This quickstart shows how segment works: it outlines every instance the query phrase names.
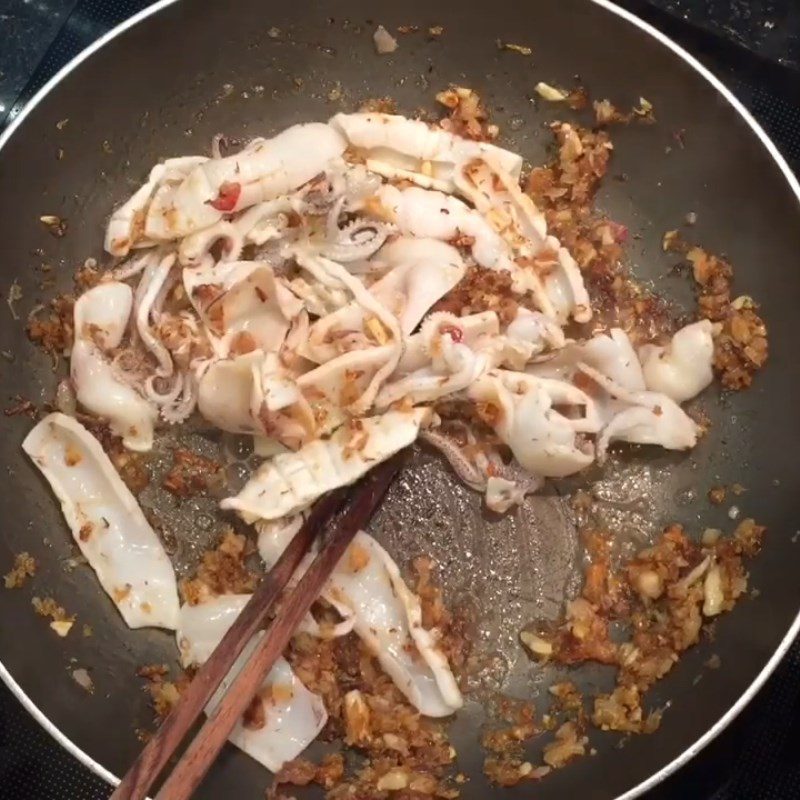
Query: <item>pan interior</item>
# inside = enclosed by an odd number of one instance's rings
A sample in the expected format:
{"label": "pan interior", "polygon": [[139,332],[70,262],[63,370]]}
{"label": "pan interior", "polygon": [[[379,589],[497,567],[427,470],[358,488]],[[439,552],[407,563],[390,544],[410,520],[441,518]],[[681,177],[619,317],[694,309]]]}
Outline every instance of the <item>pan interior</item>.
{"label": "pan interior", "polygon": [[[393,96],[404,113],[431,106],[434,92],[454,82],[482,93],[504,134],[503,142],[535,164],[546,160],[549,135],[543,124],[568,112],[537,101],[533,87],[538,80],[567,85],[577,74],[593,96],[631,105],[642,95],[655,105],[657,125],[613,129],[615,180],[607,180],[598,203],[635,234],[629,253],[636,272],[665,293],[685,300],[688,293],[659,246],[663,231],[680,226],[689,210],[698,214],[691,236],[711,249],[725,252],[737,269],[737,288],[761,301],[771,334],[771,363],[750,392],[724,400],[712,395],[701,400],[712,421],[711,433],[690,457],[636,453],[618,458],[590,480],[622,548],[642,545],[668,521],[681,521],[697,532],[706,527],[731,528],[726,508],[711,509],[704,497],[711,486],[740,481],[748,490],[737,505],[771,529],[765,551],[752,567],[752,583],[761,592],[718,623],[715,642],[697,647],[651,695],[652,706],[670,705],[659,733],[625,742],[610,734],[591,733],[596,753],[549,777],[534,789],[544,800],[577,790],[590,799],[616,797],[663,767],[705,732],[742,694],[778,645],[798,610],[789,443],[800,435],[791,403],[800,386],[788,349],[800,275],[785,268],[800,250],[797,201],[781,173],[747,125],[702,77],[643,32],[595,5],[577,0],[515,4],[505,0],[487,22],[485,10],[449,1],[430,6],[414,0],[375,19],[375,8],[358,0],[337,5],[335,16],[320,5],[266,8],[257,0],[241,0],[234,15],[220,3],[174,4],[117,38],[68,76],[31,114],[0,154],[0,229],[4,235],[3,284],[18,282],[24,297],[16,306],[22,316],[55,290],[42,288],[41,262],[52,264],[64,289],[76,264],[99,252],[104,218],[160,157],[205,151],[216,132],[244,138],[269,134],[298,121],[322,120],[369,97]],[[394,487],[371,530],[402,563],[423,552],[438,560],[451,604],[470,609],[478,621],[475,641],[488,666],[475,680],[473,699],[452,726],[460,767],[470,778],[464,798],[513,797],[532,791],[492,789],[482,779],[478,726],[483,720],[481,698],[498,688],[516,697],[541,698],[554,675],[531,664],[518,646],[518,629],[531,618],[552,618],[578,583],[582,557],[565,497],[573,487],[558,485],[503,519],[482,513],[480,498],[460,486],[434,454],[421,449]],[[174,643],[159,631],[128,632],[86,568],[73,566],[74,551],[54,501],[18,448],[31,422],[19,417],[4,419],[2,457],[9,481],[0,503],[6,526],[0,542],[0,566],[27,549],[41,566],[29,589],[0,593],[0,610],[11,623],[0,626],[0,658],[43,712],[95,760],[120,775],[141,747],[133,729],[147,726],[151,712],[133,674],[139,664],[174,660]],[[20,320],[2,316],[0,373],[5,394],[48,400],[60,375],[26,340]],[[147,500],[169,516],[186,566],[213,533],[211,504],[201,500],[181,504],[155,491]],[[231,747],[198,796],[261,796],[270,776]],[[30,594],[51,595],[95,633],[60,641],[30,610]],[[376,57],[370,33],[378,20],[388,28],[413,23],[422,31],[400,38],[400,49],[390,57]],[[37,222],[44,213],[68,219],[68,236],[55,240]],[[569,675],[587,689],[603,688],[610,676],[591,668]],[[71,678],[76,665],[90,669],[97,691],[88,696]],[[496,40],[532,46],[532,57],[497,49]],[[712,677],[701,666],[715,652],[723,665]],[[201,432],[192,434],[198,447],[216,445]],[[444,25],[440,38],[425,35],[431,25]],[[681,130],[684,149],[673,146]]]}

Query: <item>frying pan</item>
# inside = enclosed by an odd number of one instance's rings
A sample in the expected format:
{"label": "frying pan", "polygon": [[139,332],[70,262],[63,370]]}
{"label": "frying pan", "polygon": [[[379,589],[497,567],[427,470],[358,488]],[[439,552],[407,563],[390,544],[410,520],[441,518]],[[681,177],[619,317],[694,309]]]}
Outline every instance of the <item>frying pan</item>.
{"label": "frying pan", "polygon": [[[664,523],[677,519],[696,533],[708,526],[730,528],[726,507],[714,509],[704,499],[710,486],[738,481],[748,488],[736,504],[769,528],[766,547],[752,565],[750,583],[760,591],[717,622],[715,640],[696,647],[648,696],[650,705],[667,707],[660,731],[625,742],[613,734],[591,733],[595,753],[548,777],[534,789],[542,800],[574,794],[587,798],[637,797],[687,761],[729,722],[764,681],[797,632],[800,595],[797,566],[794,442],[800,441],[800,376],[792,350],[800,274],[793,266],[800,248],[797,183],[769,139],[731,94],[690,56],[652,29],[609,3],[580,0],[475,3],[411,1],[381,10],[366,0],[269,4],[259,0],[235,2],[160,2],[111,33],[56,76],[0,139],[0,228],[3,289],[17,280],[24,298],[16,305],[22,318],[44,295],[38,263],[51,263],[64,289],[76,264],[99,252],[104,219],[159,157],[205,151],[212,136],[221,131],[238,138],[269,134],[298,121],[321,120],[368,97],[393,96],[406,113],[431,102],[434,91],[456,82],[483,93],[511,145],[534,163],[547,159],[545,122],[564,111],[532,100],[538,79],[568,85],[576,74],[596,98],[609,97],[623,107],[645,97],[655,106],[658,124],[614,129],[614,172],[627,180],[607,180],[597,202],[635,234],[629,255],[637,273],[668,295],[686,302],[689,291],[659,247],[663,231],[680,226],[689,210],[698,215],[690,236],[712,250],[726,253],[736,268],[737,290],[761,301],[770,332],[771,360],[750,391],[729,398],[705,397],[712,430],[692,455],[656,454],[621,457],[596,481],[618,536],[640,546]],[[27,707],[64,746],[109,781],[123,772],[141,747],[133,728],[146,725],[151,713],[133,672],[141,664],[175,660],[172,637],[158,631],[128,631],[86,567],[70,568],[73,547],[52,496],[19,449],[31,421],[19,417],[4,419],[0,450],[6,483],[0,497],[0,566],[25,549],[39,561],[39,572],[25,589],[0,592],[0,674]],[[518,696],[541,697],[553,675],[526,662],[514,640],[519,627],[534,616],[552,616],[578,581],[581,555],[555,493],[502,520],[482,515],[477,497],[460,488],[436,458],[423,451],[397,484],[372,529],[400,560],[427,551],[441,562],[451,603],[473,607],[494,665],[485,681]],[[39,403],[51,396],[60,373],[26,340],[22,324],[3,309],[0,348],[14,357],[0,362],[3,396],[21,395]],[[528,797],[531,787],[503,790],[486,786],[477,739],[484,712],[471,702],[452,727],[468,798]],[[270,775],[230,747],[202,786],[198,797],[261,797]],[[165,508],[185,566],[208,537],[210,509],[200,500]],[[61,639],[30,609],[32,594],[54,597],[94,633]],[[388,28],[414,23],[424,32],[401,37],[399,51],[383,58],[375,55],[371,35],[378,21]],[[44,213],[68,219],[68,235],[55,240],[39,224]],[[581,670],[574,676],[587,690],[607,685],[610,676],[599,670]],[[96,689],[90,696],[69,675],[78,665],[90,669]],[[497,49],[496,40],[532,46],[533,56]],[[443,36],[431,41],[424,33],[429,25],[444,25]],[[714,653],[722,666],[712,674],[702,666]]]}

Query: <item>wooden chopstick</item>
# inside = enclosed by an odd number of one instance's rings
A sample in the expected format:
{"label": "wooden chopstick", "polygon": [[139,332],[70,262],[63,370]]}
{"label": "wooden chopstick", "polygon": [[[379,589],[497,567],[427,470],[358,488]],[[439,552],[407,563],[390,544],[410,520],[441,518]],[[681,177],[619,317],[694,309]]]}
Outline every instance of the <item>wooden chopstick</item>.
{"label": "wooden chopstick", "polygon": [[[185,800],[195,790],[271,668],[288,643],[296,627],[308,611],[356,533],[367,524],[404,460],[399,454],[377,467],[356,486],[350,504],[309,568],[292,591],[284,598],[277,617],[260,640],[214,712],[207,720],[161,788],[156,800]],[[339,490],[318,502],[306,522],[260,585],[231,628],[191,683],[173,711],[140,755],[112,796],[110,800],[142,800],[248,642],[258,631],[317,533],[341,506],[346,495],[344,490]]]}
{"label": "wooden chopstick", "polygon": [[305,523],[293,538],[271,570],[260,582],[252,596],[210,657],[196,674],[177,704],[144,748],[111,796],[110,800],[143,800],[166,764],[201,714],[204,708],[251,638],[262,628],[267,616],[318,533],[343,504],[346,497],[346,490],[340,490],[324,497],[314,506]]}

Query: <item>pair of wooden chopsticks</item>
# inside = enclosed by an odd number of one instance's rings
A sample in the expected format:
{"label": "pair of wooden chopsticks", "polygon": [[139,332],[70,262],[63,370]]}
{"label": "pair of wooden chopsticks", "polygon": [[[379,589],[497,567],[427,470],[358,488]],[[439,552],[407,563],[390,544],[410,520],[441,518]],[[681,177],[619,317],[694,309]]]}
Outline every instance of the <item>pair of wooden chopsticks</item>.
{"label": "pair of wooden chopsticks", "polygon": [[[275,662],[287,645],[294,631],[310,608],[356,533],[366,526],[404,460],[402,452],[373,470],[353,489],[351,500],[311,565],[293,589],[283,597],[279,612],[236,677],[220,703],[188,746],[156,796],[156,800],[185,800],[194,792]],[[249,601],[210,657],[195,676],[175,707],[148,743],[109,800],[143,800],[246,645],[261,628],[315,538],[346,501],[348,491],[341,489],[321,499],[272,569],[262,580]]]}

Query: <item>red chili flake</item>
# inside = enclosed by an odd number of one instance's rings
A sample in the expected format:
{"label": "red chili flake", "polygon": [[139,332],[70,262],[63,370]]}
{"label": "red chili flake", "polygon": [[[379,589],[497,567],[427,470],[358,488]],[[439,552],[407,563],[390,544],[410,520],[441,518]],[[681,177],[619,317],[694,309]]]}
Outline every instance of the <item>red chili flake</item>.
{"label": "red chili flake", "polygon": [[220,211],[225,212],[229,212],[234,209],[241,193],[241,184],[237,182],[223,182],[220,187],[218,197],[214,200],[210,202],[211,206]]}
{"label": "red chili flake", "polygon": [[445,325],[440,329],[440,333],[444,335],[449,335],[454,342],[458,343],[462,342],[463,338],[463,334],[462,330],[455,326],[449,325]]}

